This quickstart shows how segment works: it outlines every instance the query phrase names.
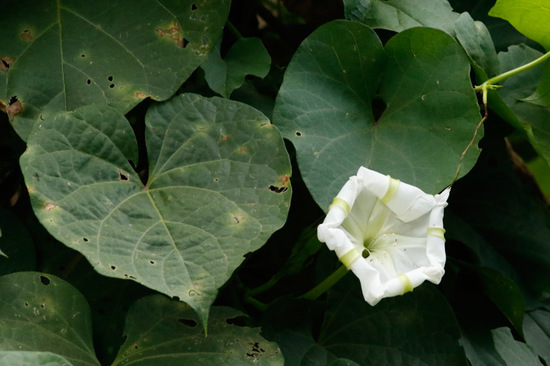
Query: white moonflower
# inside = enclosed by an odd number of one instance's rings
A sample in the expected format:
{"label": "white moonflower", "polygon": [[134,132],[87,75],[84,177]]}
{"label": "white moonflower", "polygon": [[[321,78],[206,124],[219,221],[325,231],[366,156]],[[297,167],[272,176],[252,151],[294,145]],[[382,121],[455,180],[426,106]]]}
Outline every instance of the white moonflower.
{"label": "white moonflower", "polygon": [[382,298],[401,295],[412,290],[426,280],[438,284],[443,276],[446,257],[444,244],[443,211],[447,204],[450,188],[435,196],[427,194],[418,188],[361,166],[356,176],[351,177],[334,200],[323,223],[318,228],[319,241],[325,242],[329,249],[334,250],[341,261],[359,278],[365,300],[372,305],[376,305]]}

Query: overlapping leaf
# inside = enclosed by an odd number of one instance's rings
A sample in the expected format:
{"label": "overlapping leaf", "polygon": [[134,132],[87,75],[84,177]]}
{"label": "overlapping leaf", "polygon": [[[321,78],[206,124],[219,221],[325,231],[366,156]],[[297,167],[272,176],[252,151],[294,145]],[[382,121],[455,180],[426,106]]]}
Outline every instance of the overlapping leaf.
{"label": "overlapping leaf", "polygon": [[417,0],[413,2],[401,0],[344,0],[346,15],[347,19],[358,21],[371,27],[385,29],[399,32],[409,28],[423,26],[441,29],[451,34],[454,34],[454,23],[460,14],[454,13],[447,0]]}
{"label": "overlapping leaf", "polygon": [[0,352],[0,361],[9,360],[28,360],[58,361],[63,358],[75,365],[99,365],[93,350],[90,310],[84,297],[74,288],[64,281],[54,276],[32,272],[19,272],[0,277],[0,291],[2,295],[0,299],[0,351],[27,351],[51,352],[63,357],[50,356],[42,354],[28,355],[16,355]]}
{"label": "overlapping leaf", "polygon": [[262,78],[266,76],[270,69],[271,59],[261,40],[255,37],[248,38],[240,38],[232,46],[223,60],[221,56],[221,42],[219,42],[207,60],[200,66],[205,72],[205,78],[210,88],[222,96],[228,98],[234,90],[242,85],[247,75],[257,76]]}
{"label": "overlapping leaf", "polygon": [[489,12],[489,16],[499,17],[507,20],[518,30],[526,36],[542,45],[545,49],[550,50],[550,35],[548,32],[548,24],[550,21],[550,6],[546,0],[498,0],[494,6]]}
{"label": "overlapping leaf", "polygon": [[[507,80],[503,83],[504,87],[500,88],[498,92],[500,96],[526,131],[529,139],[532,145],[547,162],[550,163],[550,130],[548,122],[550,118],[550,108],[545,106],[527,102],[523,99],[534,93],[544,73],[544,68],[539,66],[521,73]],[[542,53],[524,45],[510,47],[508,51],[499,53],[499,58],[502,71],[510,70],[528,63],[541,56]]]}
{"label": "overlapping leaf", "polygon": [[199,319],[192,309],[180,302],[172,301],[163,296],[153,295],[140,300],[131,307],[127,317],[125,329],[126,338],[113,365],[163,365],[167,364],[190,365],[283,365],[283,358],[277,344],[266,340],[259,334],[259,328],[235,325],[236,319],[244,315],[238,311],[227,307],[212,307],[207,336],[203,333]]}
{"label": "overlapping leaf", "polygon": [[206,324],[208,309],[216,296],[217,290],[244,259],[243,255],[262,246],[273,232],[281,227],[285,221],[290,201],[290,164],[281,136],[261,113],[246,105],[218,98],[208,99],[195,95],[187,94],[151,108],[147,115],[146,142],[149,160],[148,182],[144,185],[128,161],[136,162],[136,140],[130,126],[123,116],[109,107],[93,106],[84,107],[72,113],[62,113],[37,125],[29,137],[27,150],[20,160],[35,213],[44,226],[60,241],[84,254],[99,273],[113,277],[132,279],[160,292],[177,297],[191,305]]}
{"label": "overlapping leaf", "polygon": [[0,99],[4,103],[3,108],[11,117],[13,126],[22,138],[26,139],[35,121],[39,121],[60,110],[71,110],[84,105],[95,103],[108,103],[124,113],[148,96],[161,101],[171,96],[191,73],[206,57],[215,44],[226,19],[230,2],[226,0],[207,1],[203,0],[190,0],[180,1],[126,0],[115,2],[105,0],[92,2],[50,1],[12,2],[0,14],[2,48],[0,52]]}
{"label": "overlapping leaf", "polygon": [[[361,165],[390,175],[417,186],[430,193],[437,193],[453,181],[463,152],[468,144],[481,117],[469,77],[469,62],[459,45],[444,32],[427,28],[416,28],[403,31],[388,41],[384,50],[374,31],[356,22],[335,21],[320,28],[303,42],[289,65],[276,102],[274,120],[286,138],[290,139],[296,148],[298,161],[305,182],[319,205],[326,209],[343,184]],[[474,146],[466,156],[461,173],[466,173],[473,165],[480,151]],[[377,110],[376,100],[381,100],[386,107],[380,117],[374,117]]]}
{"label": "overlapping leaf", "polygon": [[[530,191],[522,180],[518,177],[513,165],[509,158],[504,141],[500,139],[492,140],[486,139],[484,153],[480,158],[477,165],[469,175],[455,185],[454,194],[450,197],[449,208],[460,215],[468,225],[456,226],[456,220],[449,221],[449,238],[454,238],[468,244],[483,266],[495,268],[517,283],[524,295],[543,294],[550,289],[550,281],[546,274],[550,269],[550,218],[547,207],[537,195]],[[502,309],[507,308],[506,315],[517,326],[520,318],[512,315],[520,309],[516,304],[522,303],[521,299],[511,299],[519,295],[517,289],[510,288],[505,294],[508,299],[498,295],[507,285],[503,281],[501,287],[487,283],[483,286],[492,286],[493,296],[489,295],[493,301],[507,302],[496,306]],[[494,280],[500,281],[496,276]]]}
{"label": "overlapping leaf", "polygon": [[470,58],[477,76],[484,81],[488,75],[492,76],[498,74],[498,61],[493,42],[488,30],[484,23],[478,21],[474,21],[468,13],[459,14],[454,11],[447,0],[423,0],[412,2],[405,0],[392,0],[388,1],[374,0],[370,1],[358,0],[345,0],[346,18],[360,22],[375,29],[385,29],[398,32],[415,27],[424,26],[442,30],[457,39]]}

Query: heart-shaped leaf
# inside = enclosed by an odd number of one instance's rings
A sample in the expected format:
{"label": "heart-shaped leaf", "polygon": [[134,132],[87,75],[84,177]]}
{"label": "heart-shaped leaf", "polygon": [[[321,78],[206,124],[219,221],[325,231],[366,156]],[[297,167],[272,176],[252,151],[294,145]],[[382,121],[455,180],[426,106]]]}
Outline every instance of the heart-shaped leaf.
{"label": "heart-shaped leaf", "polygon": [[[94,353],[93,347],[90,311],[86,300],[75,288],[55,276],[33,272],[19,272],[0,277],[0,345],[0,351],[32,351],[51,352],[61,356],[75,365],[99,365]],[[0,360],[34,359],[39,360],[54,360],[59,358],[53,355],[17,356],[1,353]]]}
{"label": "heart-shaped leaf", "polygon": [[87,106],[72,112],[61,113],[37,125],[29,137],[27,151],[22,155],[21,164],[35,213],[41,222],[58,240],[84,254],[99,273],[113,277],[132,279],[170,296],[175,296],[191,305],[206,323],[209,307],[216,297],[217,290],[243,260],[243,255],[262,246],[273,232],[284,224],[288,211],[291,194],[289,180],[291,170],[288,156],[279,132],[261,112],[243,104],[219,98],[207,99],[197,95],[187,94],[150,108],[146,117],[146,142],[149,160],[148,182],[144,185],[129,163],[136,160],[136,140],[129,124],[120,113],[107,106]]}
{"label": "heart-shaped leaf", "polygon": [[229,365],[233,366],[244,365],[283,365],[283,357],[276,343],[267,341],[260,335],[259,328],[252,328],[238,325],[243,314],[236,310],[226,307],[212,307],[207,337],[199,326],[200,318],[185,304],[168,299],[160,295],[153,295],[137,301],[130,309],[126,320],[125,333],[126,337],[113,366],[134,365],[163,365],[167,364],[190,365]]}
{"label": "heart-shaped leaf", "polygon": [[148,0],[96,1],[92,3],[65,1],[32,1],[12,2],[0,13],[2,48],[0,52],[0,98],[3,102],[3,109],[10,115],[14,128],[23,139],[27,138],[34,122],[42,120],[52,113],[61,110],[73,110],[81,106],[94,103],[110,104],[125,114],[147,96],[157,100],[166,100],[179,88],[181,84],[207,57],[209,52],[215,45],[228,13],[230,0],[172,0],[160,1]]}
{"label": "heart-shaped leaf", "polygon": [[[441,31],[428,28],[415,28],[404,31],[389,40],[384,50],[374,31],[361,24],[336,20],[318,29],[302,43],[289,65],[277,99],[273,118],[285,137],[291,140],[296,148],[298,161],[304,180],[318,204],[326,209],[343,184],[362,166],[385,173],[419,187],[426,192],[437,193],[452,182],[456,175],[463,151],[469,143],[481,118],[469,76],[470,66],[467,58],[458,44],[448,35]],[[461,171],[464,175],[473,165],[480,151],[474,145],[465,157]],[[380,98],[386,108],[377,119],[373,113],[380,113]]]}

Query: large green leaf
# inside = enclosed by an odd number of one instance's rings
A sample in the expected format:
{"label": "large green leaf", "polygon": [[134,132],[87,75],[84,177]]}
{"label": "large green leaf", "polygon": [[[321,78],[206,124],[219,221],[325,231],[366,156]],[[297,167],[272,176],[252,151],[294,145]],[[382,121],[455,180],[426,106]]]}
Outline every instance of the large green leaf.
{"label": "large green leaf", "polygon": [[550,34],[548,25],[550,22],[550,5],[547,0],[497,0],[496,4],[489,12],[489,16],[499,17],[507,20],[518,30],[529,38],[538,42],[546,49],[550,50]]}
{"label": "large green leaf", "polygon": [[[160,101],[169,98],[200,63],[205,60],[209,52],[213,48],[220,33],[228,13],[230,1],[179,0],[124,0],[115,2],[104,0],[92,2],[46,1],[14,2],[0,14],[0,38],[2,42],[0,72],[0,100],[13,105],[8,111],[11,115],[14,128],[22,138],[26,139],[35,121],[43,120],[55,111],[64,110],[73,110],[80,106],[95,103],[108,103],[124,113],[148,96]],[[21,103],[20,110],[13,96]]]}
{"label": "large green leaf", "polygon": [[259,328],[252,328],[235,324],[243,314],[236,310],[226,307],[212,307],[209,321],[208,336],[206,336],[199,325],[199,320],[193,310],[183,303],[174,301],[160,295],[153,295],[140,300],[131,307],[126,320],[125,339],[113,366],[124,365],[235,365],[283,365],[283,358],[277,344],[266,340],[259,334]]}
{"label": "large green leaf", "polygon": [[149,160],[148,182],[144,185],[129,163],[136,160],[136,140],[129,124],[121,114],[107,106],[87,106],[73,112],[62,113],[37,125],[29,137],[27,150],[21,158],[21,164],[35,213],[41,222],[58,240],[84,254],[99,273],[113,277],[132,279],[160,292],[177,297],[191,305],[206,323],[209,305],[214,301],[218,290],[244,258],[245,254],[262,246],[273,232],[284,224],[288,211],[291,192],[289,188],[290,162],[280,134],[260,112],[243,104],[219,98],[208,99],[192,94],[184,94],[167,102],[152,106],[146,117],[146,142]]}
{"label": "large green leaf", "polygon": [[75,365],[99,365],[93,350],[90,310],[85,299],[75,288],[55,276],[33,272],[20,272],[0,277],[0,344],[0,351],[34,351],[51,352],[61,356]]}
{"label": "large green leaf", "polygon": [[[502,99],[514,114],[527,132],[528,137],[532,145],[545,160],[550,164],[550,108],[543,105],[538,105],[522,100],[534,93],[544,74],[544,66],[538,66],[508,79],[503,83],[503,87],[498,90],[499,94]],[[540,52],[528,47],[524,45],[510,47],[508,51],[499,53],[500,66],[502,71],[510,70],[523,65],[541,56]]]}
{"label": "large green leaf", "polygon": [[[343,184],[362,165],[418,186],[427,192],[436,193],[452,182],[456,175],[461,155],[473,136],[475,128],[481,117],[469,77],[470,66],[467,58],[458,44],[449,36],[441,31],[427,28],[416,28],[403,31],[388,41],[384,49],[373,31],[357,22],[335,21],[318,29],[302,43],[289,65],[276,102],[274,120],[285,137],[291,140],[296,148],[298,161],[304,180],[318,204],[326,209]],[[466,156],[461,173],[466,173],[473,165],[480,151],[474,146]],[[374,115],[372,105],[377,94],[387,107],[377,120]]]}

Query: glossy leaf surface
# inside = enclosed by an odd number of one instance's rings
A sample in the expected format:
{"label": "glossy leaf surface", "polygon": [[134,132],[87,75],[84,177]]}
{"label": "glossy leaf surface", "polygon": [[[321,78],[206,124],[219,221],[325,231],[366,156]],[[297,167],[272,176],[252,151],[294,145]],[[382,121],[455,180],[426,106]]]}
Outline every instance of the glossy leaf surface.
{"label": "glossy leaf surface", "polygon": [[[451,183],[456,175],[461,155],[468,144],[481,117],[469,77],[469,63],[460,46],[449,36],[441,31],[425,28],[408,29],[390,39],[384,49],[373,31],[361,24],[343,21],[335,21],[320,28],[303,42],[289,66],[278,96],[274,113],[274,122],[296,147],[299,166],[305,181],[314,198],[322,208],[326,209],[343,184],[362,166],[387,174],[420,188],[428,193],[438,193]],[[480,151],[474,146],[466,156],[461,174],[465,174],[473,165]],[[382,102],[386,107],[380,111]]]}
{"label": "glossy leaf surface", "polygon": [[21,162],[35,212],[40,221],[58,240],[84,254],[99,273],[113,277],[131,279],[170,296],[175,296],[191,305],[206,323],[208,309],[221,286],[243,260],[245,254],[262,246],[273,232],[282,226],[286,218],[291,193],[289,159],[278,131],[261,113],[246,105],[218,98],[208,99],[192,94],[184,94],[166,103],[153,106],[147,114],[146,140],[149,163],[148,182],[144,185],[128,161],[136,162],[136,140],[128,121],[113,108],[97,106],[85,107],[74,112],[60,114],[37,125],[30,137],[28,149],[22,157]]}
{"label": "glossy leaf surface", "polygon": [[0,13],[2,47],[0,54],[2,61],[0,68],[0,97],[18,133],[25,141],[35,121],[40,121],[60,110],[73,110],[81,106],[95,103],[108,104],[125,113],[146,97],[161,100],[168,99],[199,64],[204,61],[215,44],[226,19],[230,2],[226,0],[206,1],[185,0],[181,1],[124,0],[119,2],[97,1],[92,3],[50,0],[46,1],[15,2],[9,5],[9,10]]}

